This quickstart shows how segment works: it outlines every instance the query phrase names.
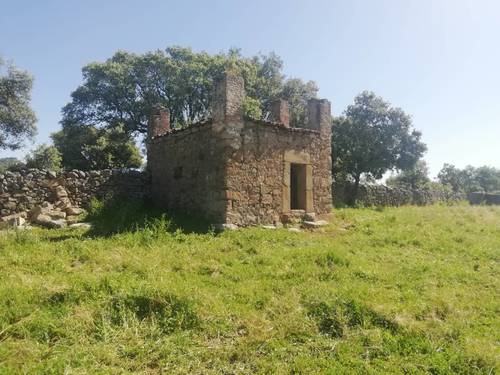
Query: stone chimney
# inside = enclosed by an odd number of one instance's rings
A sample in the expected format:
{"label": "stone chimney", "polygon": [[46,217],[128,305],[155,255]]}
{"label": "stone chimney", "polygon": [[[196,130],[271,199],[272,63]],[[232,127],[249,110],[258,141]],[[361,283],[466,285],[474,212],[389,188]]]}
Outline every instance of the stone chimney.
{"label": "stone chimney", "polygon": [[245,97],[244,80],[242,76],[232,72],[225,72],[223,76],[216,84],[214,97],[212,107],[213,112],[212,115],[215,122],[241,122],[243,118],[243,102]]}
{"label": "stone chimney", "polygon": [[331,134],[331,105],[329,101],[325,99],[310,99],[308,102],[308,119],[307,128],[321,131],[323,133]]}
{"label": "stone chimney", "polygon": [[270,114],[270,120],[276,122],[283,124],[286,128],[290,127],[290,114],[287,100],[279,99],[271,103]]}
{"label": "stone chimney", "polygon": [[170,131],[170,113],[167,109],[160,105],[155,105],[152,109],[148,124],[148,131],[147,135],[149,139],[166,133]]}

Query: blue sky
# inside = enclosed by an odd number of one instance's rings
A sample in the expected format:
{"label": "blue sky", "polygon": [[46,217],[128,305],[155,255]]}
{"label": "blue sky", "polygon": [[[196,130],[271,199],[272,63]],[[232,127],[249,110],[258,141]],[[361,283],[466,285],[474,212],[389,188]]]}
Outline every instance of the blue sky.
{"label": "blue sky", "polygon": [[[196,50],[219,52],[234,46],[241,48],[244,55],[274,51],[284,59],[286,75],[317,81],[321,95],[332,101],[332,110],[339,115],[361,90],[371,90],[412,115],[415,127],[422,131],[429,150],[425,157],[434,177],[445,161],[464,168],[467,164],[500,166],[500,0],[307,0],[282,0],[138,1],[120,0],[52,1],[0,0],[0,55],[34,74],[33,106],[39,118],[37,143],[48,142],[50,133],[59,129],[60,109],[70,100],[70,94],[81,82],[81,67],[92,61],[103,61],[119,49],[136,52],[160,49],[170,45],[189,46]],[[29,146],[15,155],[21,156],[33,145]],[[13,153],[2,151],[0,156],[7,156]]]}

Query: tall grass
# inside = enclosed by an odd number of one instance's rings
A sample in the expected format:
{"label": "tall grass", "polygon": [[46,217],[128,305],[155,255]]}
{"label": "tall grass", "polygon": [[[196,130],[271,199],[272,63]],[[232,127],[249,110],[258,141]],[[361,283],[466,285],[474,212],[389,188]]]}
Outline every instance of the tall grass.
{"label": "tall grass", "polygon": [[78,230],[37,230],[0,234],[0,373],[181,373],[212,374],[297,373],[492,374],[499,370],[500,288],[499,281],[500,207],[445,206],[334,210],[334,221],[322,231],[296,233],[256,228],[215,234],[204,221],[163,212],[136,202],[117,205],[94,203],[89,216],[95,229],[89,232]]}

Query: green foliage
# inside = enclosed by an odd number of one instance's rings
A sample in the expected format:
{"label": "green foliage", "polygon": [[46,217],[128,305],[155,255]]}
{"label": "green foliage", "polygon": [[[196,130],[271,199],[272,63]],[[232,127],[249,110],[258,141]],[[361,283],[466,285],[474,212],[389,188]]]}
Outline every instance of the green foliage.
{"label": "green foliage", "polygon": [[354,195],[352,201],[356,199],[358,186],[362,176],[374,179],[380,179],[389,170],[407,170],[412,168],[426,150],[426,146],[421,141],[421,133],[413,129],[411,117],[399,108],[395,108],[372,92],[365,91],[356,97],[353,105],[348,106],[343,116],[334,119],[332,130],[332,150],[333,174],[338,178],[346,178],[351,180],[355,183]]}
{"label": "green foliage", "polygon": [[394,332],[399,328],[396,323],[361,304],[353,300],[346,301],[340,300],[333,303],[321,302],[309,305],[309,314],[317,320],[318,327],[321,332],[335,338],[342,338],[350,328],[362,328],[366,329],[374,326]]}
{"label": "green foliage", "polygon": [[[160,235],[144,237],[143,230],[162,214],[136,202],[118,212],[118,206],[94,202],[91,214],[96,226],[115,221],[124,230],[111,230],[104,235],[71,229],[2,232],[0,236],[0,373],[184,373],[207,374],[233,373],[328,374],[495,374],[498,370],[499,295],[497,262],[500,239],[500,208],[483,206],[441,206],[335,210],[333,222],[321,231],[293,233],[285,229],[271,230],[253,228],[217,233],[210,231],[189,231],[168,213],[164,219],[172,224]],[[130,225],[121,225],[117,219],[124,214],[132,216]]]}
{"label": "green foliage", "polygon": [[449,186],[456,192],[463,192],[468,193],[476,191],[482,191],[487,192],[500,191],[500,170],[492,167],[484,166],[477,168],[470,166],[468,166],[462,170],[450,164],[445,164],[438,175],[438,178],[441,183]]}
{"label": "green foliage", "polygon": [[290,110],[290,125],[293,127],[299,127],[306,123],[307,119],[307,104],[308,100],[317,97],[318,89],[316,83],[312,81],[304,82],[300,79],[296,79],[292,78],[287,80],[284,84],[281,92],[280,97],[288,101]]}
{"label": "green foliage", "polygon": [[62,130],[51,135],[55,146],[61,154],[62,158],[62,164],[65,169],[95,170],[113,168],[139,168],[142,164],[142,159],[140,152],[133,139],[124,131],[123,126],[119,125],[108,129],[99,129],[93,126],[83,126],[67,124],[63,126]]}
{"label": "green foliage", "polygon": [[21,147],[26,139],[33,139],[36,133],[36,117],[30,106],[31,98],[31,92],[33,84],[33,77],[26,72],[18,69],[13,64],[7,64],[0,58],[0,149],[9,149],[13,150]]}
{"label": "green foliage", "polygon": [[43,144],[41,144],[27,155],[26,156],[26,167],[29,168],[45,169],[49,170],[58,171],[61,169],[61,156],[58,150],[54,146]]}
{"label": "green foliage", "polygon": [[[99,317],[97,328],[102,333],[106,332],[108,327],[116,329],[122,329],[126,328],[132,324],[137,325],[146,325],[153,326],[155,331],[162,335],[171,333],[180,330],[187,330],[195,328],[199,325],[199,319],[191,301],[185,298],[180,298],[174,295],[168,295],[151,296],[145,295],[118,295],[110,298]],[[105,338],[105,333],[100,335]]]}
{"label": "green foliage", "polygon": [[251,98],[247,96],[244,101],[243,104],[243,111],[245,115],[251,118],[256,119],[260,119],[262,116],[262,111],[260,103],[257,99]]}
{"label": "green foliage", "polygon": [[429,174],[429,169],[426,162],[423,160],[419,160],[412,168],[405,170],[401,171],[398,175],[388,178],[386,182],[388,186],[400,187],[414,189],[422,188],[430,183]]}
{"label": "green foliage", "polygon": [[500,191],[500,170],[492,167],[487,166],[483,166],[478,168],[474,170],[474,176],[475,180],[484,192]]}
{"label": "green foliage", "polygon": [[0,158],[0,173],[4,173],[6,171],[11,169],[15,169],[20,166],[23,165],[21,161],[14,157],[6,157],[4,158]]}
{"label": "green foliage", "polygon": [[84,81],[72,94],[72,101],[63,108],[63,125],[113,127],[120,123],[127,134],[146,133],[148,116],[153,106],[159,103],[169,109],[172,125],[177,128],[209,116],[215,80],[226,70],[236,70],[244,76],[247,95],[246,110],[248,115],[265,117],[269,110],[271,102],[283,95],[292,102],[292,115],[303,113],[305,99],[316,95],[317,89],[313,82],[304,83],[299,79],[286,80],[282,72],[283,64],[280,58],[274,54],[256,56],[249,58],[243,57],[238,49],[232,49],[225,53],[211,55],[205,52],[193,52],[190,48],[170,47],[163,51],[149,52],[141,55],[120,51],[103,63],[90,63],[82,69]]}

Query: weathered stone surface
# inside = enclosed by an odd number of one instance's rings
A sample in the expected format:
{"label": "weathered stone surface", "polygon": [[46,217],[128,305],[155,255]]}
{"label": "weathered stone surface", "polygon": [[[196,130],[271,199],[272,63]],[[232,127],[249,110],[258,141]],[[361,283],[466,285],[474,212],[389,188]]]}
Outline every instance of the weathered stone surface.
{"label": "weathered stone surface", "polygon": [[278,228],[274,225],[262,225],[261,227],[264,229],[271,229],[273,230]]}
{"label": "weathered stone surface", "polygon": [[65,209],[66,215],[71,216],[76,216],[84,214],[86,212],[84,209],[77,207],[68,207]]}
{"label": "weathered stone surface", "polygon": [[25,212],[22,212],[14,214],[4,216],[0,218],[1,221],[7,222],[13,219],[20,218],[25,218],[27,217],[27,213]]}
{"label": "weathered stone surface", "polygon": [[49,228],[63,228],[67,225],[65,220],[63,219],[53,219],[48,215],[43,214],[39,214],[34,218],[31,220],[36,224]]}
{"label": "weathered stone surface", "polygon": [[302,222],[302,226],[307,229],[315,229],[320,228],[324,226],[328,225],[328,222],[324,220],[319,220],[317,221],[304,221]]}
{"label": "weathered stone surface", "polygon": [[216,229],[221,230],[237,230],[240,228],[237,225],[229,223],[224,223],[216,226]]}
{"label": "weathered stone surface", "polygon": [[26,221],[26,216],[27,218],[26,212],[21,212],[23,213],[14,214],[2,217],[1,221],[6,224],[6,227],[19,227],[25,225]]}
{"label": "weathered stone surface", "polygon": [[53,219],[65,219],[66,217],[66,213],[61,211],[53,210],[44,210],[43,213],[49,216]]}
{"label": "weathered stone surface", "polygon": [[57,174],[52,171],[30,169],[17,172],[6,172],[0,176],[0,217],[31,210],[36,207],[43,207],[51,210],[64,211],[70,207],[77,210],[88,205],[92,197],[100,199],[111,197],[115,197],[127,199],[141,199],[149,195],[149,178],[147,174],[131,170],[123,170],[114,171],[108,170],[87,172],[74,170]]}
{"label": "weathered stone surface", "polygon": [[92,227],[93,226],[89,223],[81,222],[83,223],[78,223],[70,224],[69,227],[72,228],[87,229],[91,229]]}
{"label": "weathered stone surface", "polygon": [[[430,188],[413,190],[409,189],[390,187],[383,185],[359,185],[357,203],[364,206],[385,206],[420,205],[426,205],[444,202],[454,202],[466,199],[465,195],[451,192],[441,189],[434,189]],[[345,205],[349,203],[349,198],[352,194],[353,189],[353,185],[349,184],[333,183],[333,201],[335,205],[340,206]]]}
{"label": "weathered stone surface", "polygon": [[65,219],[68,225],[76,223],[78,223],[79,219],[79,216],[66,216],[66,218]]}
{"label": "weathered stone surface", "polygon": [[53,171],[49,170],[48,172],[47,170],[47,176],[49,179],[53,179],[57,178],[57,175],[55,171]]}

